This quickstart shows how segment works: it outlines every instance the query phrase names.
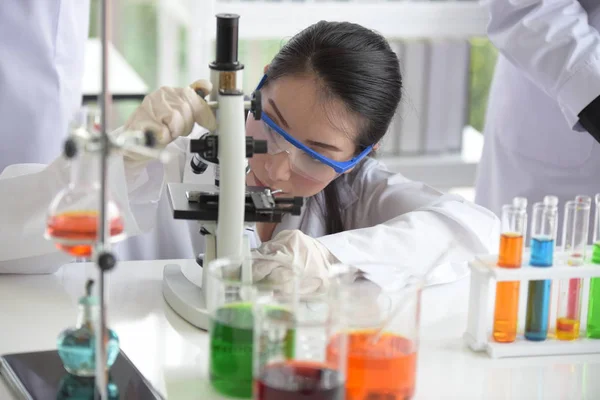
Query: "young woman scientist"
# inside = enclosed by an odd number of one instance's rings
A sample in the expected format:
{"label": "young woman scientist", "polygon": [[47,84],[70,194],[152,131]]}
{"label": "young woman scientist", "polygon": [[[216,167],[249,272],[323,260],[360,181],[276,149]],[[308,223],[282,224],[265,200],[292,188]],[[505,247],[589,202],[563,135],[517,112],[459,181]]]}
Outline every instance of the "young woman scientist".
{"label": "young woman scientist", "polygon": [[[259,224],[256,228],[257,256],[264,260],[263,268],[258,264],[257,275],[269,273],[270,260],[281,262],[296,260],[312,269],[306,275],[322,276],[333,262],[362,263],[392,262],[424,270],[433,265],[463,263],[475,254],[494,251],[499,224],[492,213],[457,196],[443,194],[431,188],[387,171],[383,165],[369,157],[384,135],[400,101],[401,79],[397,57],[383,37],[358,25],[348,23],[320,22],[299,33],[284,46],[271,62],[258,88],[262,93],[263,118],[257,121],[250,115],[246,123],[247,134],[269,142],[269,154],[254,156],[250,161],[251,172],[247,175],[247,184],[281,189],[286,195],[307,197],[301,217],[286,217],[279,225]],[[139,233],[141,221],[150,225],[155,221],[148,217],[160,196],[164,175],[167,181],[184,181],[190,176],[186,137],[192,130],[194,122],[209,129],[215,128],[214,117],[207,105],[192,89],[161,88],[148,96],[127,122],[124,128],[139,129],[148,127],[162,129],[162,142],[180,158],[164,168],[127,154],[124,158],[128,189],[121,194],[129,193],[127,214],[132,225]],[[201,236],[195,223],[189,230],[179,221],[173,221],[163,192],[163,204],[159,204],[157,229],[136,239],[146,250],[141,255],[153,254],[152,258],[166,258],[156,253],[166,248],[169,257],[191,258],[202,251]],[[41,226],[37,243],[42,241]]]}

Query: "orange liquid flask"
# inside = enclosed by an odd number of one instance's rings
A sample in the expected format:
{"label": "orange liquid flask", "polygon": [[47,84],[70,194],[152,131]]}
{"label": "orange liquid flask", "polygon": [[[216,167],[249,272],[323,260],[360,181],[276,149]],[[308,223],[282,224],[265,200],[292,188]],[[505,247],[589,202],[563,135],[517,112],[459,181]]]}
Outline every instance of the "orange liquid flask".
{"label": "orange liquid flask", "polygon": [[[383,333],[377,340],[373,340],[376,330],[366,330],[351,332],[348,337],[347,362],[346,400],[383,399],[391,398],[396,399],[411,399],[414,394],[416,378],[416,346],[414,342],[401,336],[391,333]],[[327,350],[327,359],[336,361],[339,337],[334,337]]]}
{"label": "orange liquid flask", "polygon": [[[56,247],[75,257],[90,257],[92,252],[93,242],[97,240],[98,220],[98,211],[68,211],[57,215],[49,217],[47,225],[47,234],[56,241]],[[109,234],[112,239],[124,233],[124,225],[121,217],[113,217],[108,224]]]}
{"label": "orange liquid flask", "polygon": [[[504,268],[520,268],[522,259],[523,239],[525,233],[526,219],[526,208],[515,205],[504,205],[502,213],[502,225],[503,233],[501,234],[499,256],[497,266]],[[520,282],[497,282],[493,332],[493,337],[496,342],[511,342],[515,341],[517,333]]]}
{"label": "orange liquid flask", "polygon": [[[54,242],[57,248],[75,257],[87,258],[91,256],[94,245],[97,241],[99,209],[101,196],[99,183],[101,162],[99,152],[90,152],[84,148],[78,148],[75,157],[70,160],[71,166],[71,179],[67,187],[58,193],[49,206],[45,236]],[[110,197],[110,191],[107,190],[105,201],[105,238],[111,242],[115,242],[124,238],[124,222],[118,204]]]}

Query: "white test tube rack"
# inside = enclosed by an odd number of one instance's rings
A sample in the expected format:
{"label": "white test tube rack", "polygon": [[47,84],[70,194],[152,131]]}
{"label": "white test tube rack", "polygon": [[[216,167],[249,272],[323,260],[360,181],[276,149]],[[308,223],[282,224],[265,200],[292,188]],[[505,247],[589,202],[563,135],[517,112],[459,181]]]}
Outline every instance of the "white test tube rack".
{"label": "white test tube rack", "polygon": [[[495,342],[492,336],[493,322],[493,305],[495,301],[495,288],[497,282],[508,281],[521,281],[519,304],[519,321],[524,320],[523,315],[525,311],[524,305],[527,301],[527,282],[533,280],[552,280],[553,293],[560,279],[582,278],[586,279],[600,277],[600,265],[587,263],[578,267],[566,266],[564,254],[556,252],[554,256],[555,264],[550,267],[533,267],[529,265],[529,252],[524,250],[522,268],[503,268],[497,266],[498,255],[479,256],[469,263],[471,275],[467,329],[463,338],[470,349],[477,352],[486,351],[491,358],[557,355],[589,354],[600,353],[600,339],[588,339],[585,333],[589,286],[586,282],[581,288],[581,313],[579,338],[571,341],[558,340],[553,329],[549,329],[548,338],[543,341],[532,341],[525,339],[523,334],[524,324],[519,324],[516,341],[509,343]],[[556,296],[552,296],[549,316],[555,316]],[[549,326],[553,326],[555,322],[551,319]],[[592,254],[590,247],[587,254]]]}

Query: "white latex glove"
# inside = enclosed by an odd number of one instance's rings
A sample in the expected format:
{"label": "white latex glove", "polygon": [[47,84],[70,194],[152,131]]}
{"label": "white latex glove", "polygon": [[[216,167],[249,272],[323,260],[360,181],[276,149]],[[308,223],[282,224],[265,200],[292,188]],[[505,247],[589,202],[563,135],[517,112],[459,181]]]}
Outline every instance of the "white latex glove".
{"label": "white latex glove", "polygon": [[[179,88],[163,87],[146,96],[141,104],[132,114],[124,126],[124,131],[131,130],[152,130],[157,136],[157,147],[164,147],[180,136],[190,135],[195,123],[211,131],[216,130],[216,117],[204,99],[194,91],[199,89],[205,97],[212,89],[212,84],[204,79],[195,82],[189,87]],[[130,153],[125,153],[125,160],[136,161],[145,161],[148,159],[141,155]]]}
{"label": "white latex glove", "polygon": [[326,292],[329,286],[329,267],[339,261],[320,242],[298,230],[285,230],[276,235],[272,240],[263,243],[259,248],[252,251],[253,261],[253,281],[258,282],[262,281],[278,283],[284,282],[284,291],[288,293],[292,292],[294,288],[292,278],[295,272],[299,277],[298,286],[299,294],[320,293]]}

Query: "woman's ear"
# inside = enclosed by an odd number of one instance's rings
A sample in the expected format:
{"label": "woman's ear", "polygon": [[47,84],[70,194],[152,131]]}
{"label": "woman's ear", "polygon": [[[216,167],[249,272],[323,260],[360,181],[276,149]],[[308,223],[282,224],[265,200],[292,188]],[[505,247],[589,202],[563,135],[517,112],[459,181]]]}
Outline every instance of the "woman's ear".
{"label": "woman's ear", "polygon": [[267,64],[264,68],[264,74],[266,74],[268,70],[268,68],[270,64]]}
{"label": "woman's ear", "polygon": [[378,151],[380,147],[380,142],[376,143],[373,147],[373,151]]}

